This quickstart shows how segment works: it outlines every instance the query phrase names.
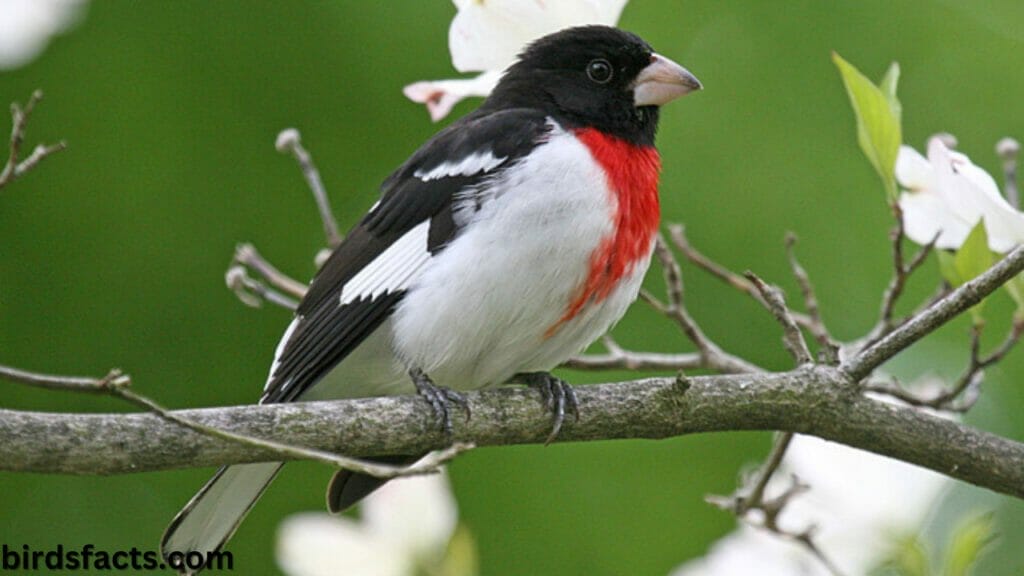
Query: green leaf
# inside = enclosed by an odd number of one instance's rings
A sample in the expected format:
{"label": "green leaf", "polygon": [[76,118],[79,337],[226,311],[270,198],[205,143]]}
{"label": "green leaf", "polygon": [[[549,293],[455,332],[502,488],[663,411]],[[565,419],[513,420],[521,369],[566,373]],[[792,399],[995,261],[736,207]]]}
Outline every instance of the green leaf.
{"label": "green leaf", "polygon": [[898,192],[894,171],[899,148],[902,142],[901,125],[901,107],[896,97],[896,91],[900,68],[894,63],[889,69],[880,87],[875,85],[856,68],[833,51],[833,60],[839,70],[857,119],[858,140],[862,150],[881,177],[890,200],[895,202]]}
{"label": "green leaf", "polygon": [[449,543],[438,574],[442,576],[477,576],[479,572],[479,566],[475,541],[469,529],[460,523],[456,529]]}
{"label": "green leaf", "polygon": [[941,250],[937,252],[939,266],[941,275],[946,282],[955,287],[963,283],[960,278],[955,265],[955,257],[954,253]]}
{"label": "green leaf", "polygon": [[1006,290],[1017,305],[1016,316],[1024,317],[1024,272],[1010,279],[1005,286]]}
{"label": "green leaf", "polygon": [[983,220],[980,220],[971,231],[956,253],[954,261],[961,283],[965,283],[987,271],[993,263],[993,257],[988,245],[988,236]]}
{"label": "green leaf", "polygon": [[897,123],[901,124],[902,108],[901,104],[897,96],[897,88],[900,75],[900,68],[898,62],[893,62],[883,78],[879,86],[889,103],[891,109],[896,117]]}
{"label": "green leaf", "polygon": [[[954,258],[954,265],[959,282],[954,285],[958,286],[969,281],[987,271],[993,265],[993,255],[989,248],[986,229],[982,220],[974,227],[957,252]],[[972,308],[971,312],[975,325],[983,324],[982,312],[985,301],[984,299]]]}
{"label": "green leaf", "polygon": [[927,550],[919,537],[898,538],[895,546],[887,557],[873,569],[869,572],[870,576],[932,576],[931,568]]}
{"label": "green leaf", "polygon": [[996,539],[995,523],[993,513],[985,513],[967,519],[958,526],[953,534],[945,565],[944,576],[967,576],[972,573],[972,569],[986,549]]}

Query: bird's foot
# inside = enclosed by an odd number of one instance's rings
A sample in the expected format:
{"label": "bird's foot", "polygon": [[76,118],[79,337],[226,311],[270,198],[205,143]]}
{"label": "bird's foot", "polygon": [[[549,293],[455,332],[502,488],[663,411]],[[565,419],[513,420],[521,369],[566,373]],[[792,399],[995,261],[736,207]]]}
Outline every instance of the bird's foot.
{"label": "bird's foot", "polygon": [[429,403],[440,425],[442,431],[446,436],[450,436],[452,432],[451,411],[451,404],[459,406],[465,413],[467,422],[470,418],[471,414],[469,405],[463,395],[450,389],[436,385],[425,373],[418,369],[414,369],[409,372],[418,393],[422,397]]}
{"label": "bird's foot", "polygon": [[552,414],[552,430],[544,444],[550,444],[558,435],[564,421],[566,412],[572,413],[577,421],[579,420],[578,402],[574,389],[565,381],[546,372],[519,374],[516,379],[539,391],[547,408]]}

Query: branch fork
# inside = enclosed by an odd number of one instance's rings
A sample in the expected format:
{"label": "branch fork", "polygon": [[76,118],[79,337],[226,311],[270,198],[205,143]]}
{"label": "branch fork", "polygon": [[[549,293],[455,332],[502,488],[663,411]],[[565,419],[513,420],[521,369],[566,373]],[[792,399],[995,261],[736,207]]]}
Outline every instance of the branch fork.
{"label": "branch fork", "polygon": [[9,153],[5,164],[0,171],[0,190],[4,187],[34,168],[43,160],[51,155],[64,150],[67,145],[63,140],[51,145],[40,144],[35,147],[27,158],[19,160],[20,152],[29,120],[37,104],[41,101],[43,94],[41,90],[35,90],[23,108],[16,103],[11,103],[12,128],[9,143]]}

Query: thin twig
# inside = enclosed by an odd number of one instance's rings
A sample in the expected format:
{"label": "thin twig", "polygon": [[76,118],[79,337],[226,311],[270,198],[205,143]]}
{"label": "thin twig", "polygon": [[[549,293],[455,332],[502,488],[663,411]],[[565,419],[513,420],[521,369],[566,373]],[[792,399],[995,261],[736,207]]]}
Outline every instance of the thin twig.
{"label": "thin twig", "polygon": [[302,146],[300,132],[292,127],[281,131],[276,140],[275,147],[280,153],[291,153],[298,163],[316,202],[323,225],[328,246],[332,248],[337,246],[341,243],[342,237],[330,206],[329,200],[318,171],[309,152]]}
{"label": "thin twig", "polygon": [[[767,305],[761,294],[753,284],[741,275],[732,271],[711,259],[696,249],[688,240],[685,235],[685,228],[679,224],[673,224],[668,227],[671,240],[674,245],[689,261],[705,271],[715,278],[725,283],[735,289],[749,296],[763,306]],[[808,327],[812,322],[810,318],[804,314],[793,312],[793,317],[799,326]]]}
{"label": "thin twig", "polygon": [[66,142],[62,141],[52,145],[39,144],[33,150],[28,157],[19,162],[20,147],[23,143],[28,122],[35,107],[44,95],[41,90],[36,90],[32,94],[23,109],[16,103],[11,103],[12,128],[9,143],[9,151],[6,163],[0,171],[0,189],[32,169],[47,157],[66,148]]}
{"label": "thin twig", "polygon": [[761,295],[751,283],[742,277],[707,257],[690,244],[685,235],[685,227],[679,224],[673,224],[668,227],[671,239],[676,248],[691,262],[704,270],[714,277],[724,282],[739,291],[747,294],[757,300],[761,301]]}
{"label": "thin twig", "polygon": [[799,366],[813,363],[813,358],[801,331],[787,306],[780,290],[773,286],[768,285],[751,271],[747,271],[744,275],[759,291],[766,306],[783,328],[783,344]]}
{"label": "thin twig", "polygon": [[791,232],[786,234],[785,245],[791,270],[800,288],[810,323],[807,328],[815,338],[820,348],[821,361],[830,365],[837,365],[839,360],[839,347],[829,331],[821,315],[819,303],[815,290],[808,274],[797,258],[795,253],[796,235]]}
{"label": "thin twig", "polygon": [[794,533],[783,531],[776,531],[775,533],[793,540],[802,545],[816,558],[822,563],[832,576],[844,576],[844,572],[823,552],[813,539],[813,533],[816,527],[812,526],[799,533]]}
{"label": "thin twig", "polygon": [[1017,178],[1017,160],[1020,149],[1020,144],[1017,140],[1008,137],[1000,140],[996,145],[996,152],[1003,161],[1004,181],[1004,194],[1008,202],[1016,209],[1020,210],[1020,195]]}
{"label": "thin twig", "polygon": [[252,269],[272,286],[295,298],[301,299],[306,293],[308,289],[307,285],[281,272],[260,254],[252,244],[244,243],[237,246],[234,257],[234,262]]}
{"label": "thin twig", "polygon": [[779,435],[775,441],[769,456],[757,474],[756,480],[746,495],[737,498],[735,509],[737,514],[742,514],[754,507],[759,506],[763,503],[765,491],[769,482],[781,464],[785,454],[793,438],[793,433],[787,432]]}
{"label": "thin twig", "polygon": [[[232,262],[225,276],[227,285],[244,304],[257,308],[265,301],[294,311],[308,289],[307,285],[283,273],[261,255],[252,244],[245,243],[237,246]],[[287,128],[278,135],[275,145],[278,151],[291,154],[296,160],[315,199],[329,247],[317,253],[314,260],[318,269],[330,254],[332,249],[341,243],[342,239],[320,176],[310,154],[302,145],[299,131]],[[249,276],[249,270],[253,271],[259,279]]]}
{"label": "thin twig", "polygon": [[[809,490],[809,486],[799,480],[796,476],[792,476],[790,486],[779,495],[771,498],[766,498],[767,487],[781,465],[794,435],[791,431],[777,435],[769,456],[753,478],[747,485],[741,487],[731,496],[710,495],[705,498],[708,502],[735,515],[744,522],[800,544],[824,565],[829,572],[835,576],[841,576],[842,572],[830,558],[822,551],[813,538],[814,527],[812,526],[798,532],[787,530],[780,525],[779,518],[791,501],[797,496]],[[761,520],[754,520],[751,513],[756,511],[761,513]]]}
{"label": "thin twig", "polygon": [[243,303],[251,307],[261,307],[264,301],[271,303],[292,311],[296,310],[298,306],[297,301],[269,287],[264,283],[249,276],[247,267],[234,263],[225,273],[225,282],[227,287],[234,292],[237,298]]}
{"label": "thin twig", "polygon": [[602,335],[600,339],[602,343],[608,351],[610,353],[621,353],[625,352],[624,348],[620,345],[610,333],[605,333],[607,334]]}
{"label": "thin twig", "polygon": [[[794,479],[793,486],[775,499],[765,500],[765,489],[779,467],[794,436],[793,432],[784,432],[777,437],[769,456],[749,488],[742,488],[731,498],[710,497],[709,501],[724,507],[746,522],[751,522],[749,513],[754,509],[763,512],[763,519],[759,526],[775,534],[799,542],[835,576],[841,576],[841,572],[816,544],[810,528],[800,533],[789,532],[778,526],[778,517],[791,499],[808,488]],[[745,283],[730,272],[691,249],[691,261],[695,256],[702,267],[753,297],[770,311],[783,328],[783,343],[798,365],[812,364],[813,360],[802,333],[779,290],[766,284],[752,272],[745,272]],[[830,365],[837,363],[838,350],[822,320],[813,287],[806,272],[796,259],[793,248],[796,237],[789,235],[786,242],[790,265],[802,291],[808,312],[805,324],[822,346]],[[675,245],[685,252],[689,245],[684,236],[682,227],[672,227],[671,231]]]}
{"label": "thin twig", "polygon": [[680,268],[678,262],[663,237],[659,235],[656,240],[654,252],[662,268],[668,301],[664,303],[644,289],[639,294],[641,300],[648,304],[659,313],[676,323],[687,337],[695,346],[701,359],[702,367],[713,369],[725,373],[746,373],[763,371],[760,367],[726,352],[707,336],[689,313],[684,302],[684,287]]}
{"label": "thin twig", "polygon": [[920,248],[908,263],[905,259],[903,248],[905,237],[905,230],[903,214],[899,204],[893,203],[892,208],[896,224],[890,234],[890,238],[892,246],[892,265],[893,273],[889,283],[883,293],[879,319],[876,324],[863,340],[866,347],[876,342],[891,332],[898,326],[907,321],[909,317],[898,320],[894,320],[894,313],[897,302],[902,295],[908,281],[911,276],[927,259],[934,249],[940,234],[936,234],[931,241]]}
{"label": "thin twig", "polygon": [[[297,308],[298,302],[305,294],[309,287],[281,272],[258,252],[252,244],[244,243],[238,245],[230,266],[225,275],[226,284],[244,304],[253,307],[260,307],[265,301],[293,311]],[[256,273],[261,279],[252,278],[249,274],[250,270]]]}
{"label": "thin twig", "polygon": [[681,271],[677,261],[666,245],[663,238],[659,235],[656,240],[654,252],[662,268],[667,299],[665,303],[645,290],[640,292],[641,300],[652,306],[656,311],[676,322],[702,355],[707,357],[711,352],[714,345],[706,336],[688,312],[683,301],[684,287],[682,283]]}
{"label": "thin twig", "polygon": [[473,444],[457,443],[445,449],[433,452],[413,464],[406,466],[393,466],[351,458],[324,451],[289,445],[269,440],[243,435],[198,423],[180,416],[150,399],[131,390],[131,378],[117,369],[113,369],[103,378],[59,376],[35,373],[0,365],[0,378],[31,386],[54,390],[109,394],[155,414],[168,421],[204,435],[265,450],[283,458],[312,460],[338,468],[361,473],[380,478],[389,478],[436,473],[441,465],[461,453],[473,448]]}
{"label": "thin twig", "polygon": [[0,378],[10,381],[46,389],[91,393],[111,394],[111,387],[127,386],[130,382],[130,377],[117,369],[110,370],[107,375],[101,378],[50,375],[26,371],[11,367],[0,365]]}
{"label": "thin twig", "polygon": [[581,354],[570,359],[561,365],[567,368],[590,371],[620,369],[626,370],[677,371],[707,368],[707,364],[700,353],[689,353],[669,354],[628,350],[618,344],[609,333],[601,337],[606,350],[605,354]]}
{"label": "thin twig", "polygon": [[859,381],[866,377],[877,367],[904,349],[979,302],[1024,269],[1024,246],[1018,246],[984,273],[963,285],[877,342],[867,347],[841,366],[853,381]]}
{"label": "thin twig", "polygon": [[979,397],[985,369],[1001,361],[1016,345],[1024,334],[1024,319],[1016,318],[1000,345],[987,355],[981,355],[980,351],[981,327],[973,326],[971,331],[970,357],[968,366],[953,385],[942,391],[929,397],[925,397],[907,390],[900,386],[898,381],[886,384],[869,383],[865,389],[874,392],[889,395],[910,405],[958,413],[964,413],[971,409]]}
{"label": "thin twig", "polygon": [[623,350],[616,352],[610,352],[603,354],[586,354],[573,357],[561,366],[578,370],[614,370],[612,369],[661,371],[674,370],[690,370],[708,368],[702,356],[697,353],[665,354],[661,353],[632,351]]}

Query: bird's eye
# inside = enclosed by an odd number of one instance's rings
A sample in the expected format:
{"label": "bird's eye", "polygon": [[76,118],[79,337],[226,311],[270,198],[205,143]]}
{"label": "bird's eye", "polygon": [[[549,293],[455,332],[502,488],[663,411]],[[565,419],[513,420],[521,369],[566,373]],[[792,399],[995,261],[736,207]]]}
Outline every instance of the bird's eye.
{"label": "bird's eye", "polygon": [[601,84],[607,83],[612,79],[613,71],[611,64],[606,59],[595,59],[590,62],[587,67],[587,74],[590,79],[595,82]]}

